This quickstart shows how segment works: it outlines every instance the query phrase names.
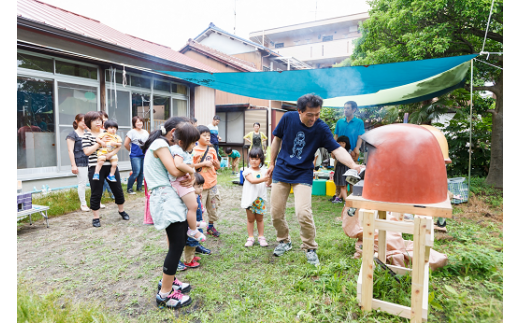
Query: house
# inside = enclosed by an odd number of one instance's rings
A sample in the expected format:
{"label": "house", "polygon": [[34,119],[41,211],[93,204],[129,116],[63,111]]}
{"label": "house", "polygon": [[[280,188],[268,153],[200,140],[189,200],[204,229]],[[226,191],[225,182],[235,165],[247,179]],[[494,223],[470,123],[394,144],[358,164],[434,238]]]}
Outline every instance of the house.
{"label": "house", "polygon": [[[237,36],[217,27],[211,22],[206,29],[180,49],[180,52],[191,58],[218,69],[222,72],[251,72],[307,69],[311,67],[292,57],[284,57],[264,46],[254,42]],[[268,142],[272,142],[272,133],[285,111],[296,110],[295,104],[278,101],[250,98],[220,91],[216,91],[216,113],[222,117],[219,127],[223,139],[222,146],[231,146],[236,149],[244,144],[243,136],[252,130],[253,123],[258,121],[261,125],[261,130],[269,137]],[[238,122],[244,126],[239,126]]]}
{"label": "house", "polygon": [[[120,32],[96,20],[35,0],[18,0],[17,7],[17,176],[23,183],[23,190],[28,191],[46,185],[53,189],[77,184],[76,176],[72,175],[65,137],[72,131],[72,123],[76,114],[96,110],[106,111],[111,119],[117,120],[119,127],[118,135],[123,138],[132,127],[131,120],[133,116],[139,115],[145,118],[145,128],[149,131],[155,130],[170,116],[195,116],[202,122],[209,122],[215,112],[215,90],[158,73],[157,70],[169,70],[189,72],[219,72],[215,68],[188,57],[168,47]],[[131,168],[128,153],[124,148],[118,154],[121,177],[128,177],[128,172]]]}
{"label": "house", "polygon": [[359,32],[359,23],[369,18],[368,12],[357,14],[325,19],[292,25],[252,32],[250,34],[250,40],[263,45],[269,49],[284,57],[294,57],[302,62],[312,66],[312,68],[326,68],[338,63],[351,56],[354,49],[354,42],[352,41],[362,36]]}
{"label": "house", "polygon": [[[253,98],[216,90],[215,93],[215,100],[216,114],[220,116],[219,133],[222,139],[220,146],[224,148],[228,146],[241,151],[245,142],[243,136],[253,130],[253,123],[258,122],[261,126],[260,131],[268,135],[269,133],[269,124],[274,129],[281,116],[277,118],[277,114],[283,114],[288,109],[293,109],[293,107],[278,101],[268,100]],[[254,63],[246,61],[201,44],[190,38],[186,45],[178,51],[187,56],[214,68],[222,72],[259,72]],[[269,118],[269,113],[271,113],[271,124]]]}

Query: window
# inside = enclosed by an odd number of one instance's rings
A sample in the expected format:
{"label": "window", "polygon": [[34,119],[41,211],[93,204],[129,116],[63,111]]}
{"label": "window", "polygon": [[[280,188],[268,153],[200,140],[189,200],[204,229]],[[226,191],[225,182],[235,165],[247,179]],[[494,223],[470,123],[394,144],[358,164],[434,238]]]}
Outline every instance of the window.
{"label": "window", "polygon": [[275,48],[283,48],[284,47],[284,43],[275,43]]}
{"label": "window", "polygon": [[356,25],[352,26],[349,26],[349,32],[357,32],[358,30],[358,26]]}
{"label": "window", "polygon": [[131,120],[132,116],[130,116],[130,92],[118,90],[114,91],[111,89],[107,89],[107,99],[106,97],[107,105],[107,112],[109,116],[109,119],[113,120],[117,122],[119,127],[131,127]]}
{"label": "window", "polygon": [[53,60],[51,59],[36,56],[28,55],[24,53],[17,53],[17,67],[31,69],[36,70],[53,73]]}
{"label": "window", "polygon": [[130,85],[133,87],[138,87],[143,88],[150,89],[151,85],[151,79],[149,78],[139,76],[131,75],[130,76]]}
{"label": "window", "polygon": [[187,102],[186,100],[182,100],[172,99],[173,103],[172,108],[172,115],[175,116],[182,116],[187,117],[188,115],[187,106]]}
{"label": "window", "polygon": [[188,95],[187,86],[179,84],[174,84],[176,83],[172,84],[172,92],[175,93],[186,95]]}
{"label": "window", "polygon": [[68,133],[72,132],[72,124],[76,115],[80,113],[84,114],[90,111],[97,111],[97,87],[92,87],[62,82],[58,82],[58,101],[60,141],[60,158],[62,166],[70,166],[70,159],[68,155],[68,151],[65,139]]}
{"label": "window", "polygon": [[169,92],[170,92],[170,82],[167,82],[159,80],[155,80],[154,83],[154,90]]}
{"label": "window", "polygon": [[[107,84],[107,96],[106,100],[107,104],[107,112],[109,116],[109,119],[116,121],[118,124],[117,136],[118,134],[122,139],[124,141],[127,133],[132,129],[130,111],[130,92],[118,90],[116,92],[108,87],[112,84]],[[129,155],[125,148],[123,147],[118,151],[117,155],[120,162],[126,161],[130,161]]]}
{"label": "window", "polygon": [[219,130],[219,135],[222,139],[222,143],[233,144],[238,144],[242,145],[244,141],[243,137],[244,135],[244,111],[239,111],[237,112],[217,112],[216,115],[220,116],[221,120],[218,126]]}
{"label": "window", "polygon": [[154,125],[151,129],[155,130],[160,128],[160,125],[164,124],[166,120],[170,118],[170,97],[155,95],[153,97],[153,121]]}
{"label": "window", "polygon": [[144,123],[143,128],[149,132],[152,132],[150,121],[151,123],[150,112],[150,95],[148,94],[132,92],[131,99],[132,97],[132,112],[131,116],[140,116],[144,119]]}
{"label": "window", "polygon": [[332,41],[333,39],[333,35],[328,35],[330,36],[323,36],[322,41],[324,42],[328,41]]}
{"label": "window", "polygon": [[82,77],[90,79],[97,80],[97,67],[92,67],[79,64],[60,61],[56,59],[56,73],[59,74]]}
{"label": "window", "polygon": [[226,143],[243,143],[244,139],[243,140],[244,132],[244,114],[243,110],[238,112],[227,112],[227,127],[226,131],[227,137]]}
{"label": "window", "polygon": [[21,169],[41,167],[57,166],[54,106],[54,100],[53,81],[36,78],[24,77],[17,77],[17,169]]}
{"label": "window", "polygon": [[270,71],[270,68],[267,66],[263,66],[263,71]]}

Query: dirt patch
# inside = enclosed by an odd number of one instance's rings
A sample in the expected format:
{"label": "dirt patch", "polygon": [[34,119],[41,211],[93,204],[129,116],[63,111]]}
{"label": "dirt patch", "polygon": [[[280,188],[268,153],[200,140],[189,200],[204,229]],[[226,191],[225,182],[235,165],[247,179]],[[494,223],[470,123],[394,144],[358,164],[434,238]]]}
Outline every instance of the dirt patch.
{"label": "dirt patch", "polygon": [[467,203],[464,203],[457,206],[464,212],[460,216],[464,218],[468,218],[474,220],[478,223],[481,221],[484,223],[491,221],[496,222],[503,222],[503,208],[494,208],[482,200],[474,196],[471,196]]}
{"label": "dirt patch", "polygon": [[[130,221],[121,220],[114,203],[107,203],[106,208],[101,210],[101,228],[92,227],[92,212],[75,212],[49,219],[49,229],[42,220],[20,226],[17,235],[17,268],[18,276],[32,283],[39,294],[46,294],[53,290],[61,290],[73,300],[98,301],[110,309],[115,310],[130,317],[135,317],[150,310],[156,310],[154,296],[158,281],[161,277],[163,261],[167,251],[165,232],[156,230],[153,226],[143,225],[144,197],[132,196],[126,200],[125,209],[130,216]],[[221,203],[217,228],[224,235],[233,232],[243,232],[246,238],[246,218],[244,210],[240,209],[242,186],[236,185],[224,188],[219,185]],[[212,250],[212,261],[219,257],[219,250],[226,245],[226,239],[209,237],[204,246]],[[274,234],[269,214],[264,219],[267,233]],[[179,279],[183,279],[189,270],[179,273]],[[201,303],[194,307],[190,307],[189,311],[199,310]],[[269,248],[274,248],[275,241],[269,241]],[[292,195],[288,207],[294,207]],[[205,270],[203,267],[193,270]]]}

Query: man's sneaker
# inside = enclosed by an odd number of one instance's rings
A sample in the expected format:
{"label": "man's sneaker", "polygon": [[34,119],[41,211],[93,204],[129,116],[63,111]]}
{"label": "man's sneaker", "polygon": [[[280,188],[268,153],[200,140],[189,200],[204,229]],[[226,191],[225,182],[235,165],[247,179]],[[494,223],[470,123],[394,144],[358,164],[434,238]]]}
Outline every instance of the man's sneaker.
{"label": "man's sneaker", "polygon": [[285,252],[291,250],[292,248],[292,242],[288,241],[290,242],[280,242],[276,247],[274,250],[273,255],[278,257],[282,256]]}
{"label": "man's sneaker", "polygon": [[[175,290],[180,290],[180,292],[185,293],[189,292],[191,289],[191,285],[188,283],[183,283],[178,280],[178,278],[175,278],[173,284],[172,283],[172,288]],[[162,279],[161,279],[158,284],[158,293],[159,293],[162,287]]]}
{"label": "man's sneaker", "polygon": [[131,188],[127,190],[127,193],[130,195],[134,195],[137,193],[135,192],[134,192]]}
{"label": "man's sneaker", "polygon": [[108,180],[112,182],[116,182],[117,181],[114,175],[108,175],[107,177],[107,181]]}
{"label": "man's sneaker", "polygon": [[203,255],[209,255],[211,254],[211,250],[204,247],[200,245],[196,247],[195,252],[195,253]]}
{"label": "man's sneaker", "polygon": [[336,195],[335,195],[330,199],[328,201],[332,202],[336,199]]}
{"label": "man's sneaker", "polygon": [[94,174],[93,176],[93,180],[99,180],[99,174]]}
{"label": "man's sneaker", "polygon": [[208,228],[207,231],[208,234],[213,236],[215,237],[219,237],[220,235],[221,234],[217,231],[215,227],[210,227],[212,228]]}
{"label": "man's sneaker", "polygon": [[193,259],[190,263],[184,263],[184,265],[188,268],[196,268],[200,267],[200,264]]}
{"label": "man's sneaker", "polygon": [[199,262],[197,261],[201,260],[201,258],[196,256],[193,258],[193,261]]}
{"label": "man's sneaker", "polygon": [[95,227],[101,227],[100,220],[98,217],[97,219],[93,219],[92,221],[92,225]]}
{"label": "man's sneaker", "polygon": [[177,271],[183,271],[187,270],[186,266],[180,261],[179,262],[178,266]]}
{"label": "man's sneaker", "polygon": [[156,293],[156,303],[159,308],[171,308],[176,309],[190,305],[192,301],[191,297],[184,295],[178,290],[173,289],[166,297],[161,297],[160,293]]}
{"label": "man's sneaker", "polygon": [[308,262],[309,263],[316,266],[320,265],[320,263],[318,257],[316,253],[316,250],[312,249],[308,249],[306,253],[306,257]]}

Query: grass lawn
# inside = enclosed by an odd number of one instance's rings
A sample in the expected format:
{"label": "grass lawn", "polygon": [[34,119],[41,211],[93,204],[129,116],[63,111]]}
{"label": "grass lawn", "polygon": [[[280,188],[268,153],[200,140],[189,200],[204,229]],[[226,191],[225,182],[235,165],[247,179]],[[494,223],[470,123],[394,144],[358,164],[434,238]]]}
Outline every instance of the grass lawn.
{"label": "grass lawn", "polygon": [[[294,212],[294,199],[290,196],[286,212],[294,249],[279,258],[272,256],[276,238],[269,213],[264,219],[269,247],[261,248],[257,242],[250,248],[243,247],[247,237],[245,212],[239,206],[242,186],[231,184],[230,170],[221,170],[218,178],[221,195],[220,218],[217,225],[221,238],[210,237],[204,244],[214,252],[211,256],[203,256],[200,268],[179,273],[179,278],[192,284],[190,295],[194,301],[192,305],[177,311],[156,309],[154,298],[166,250],[165,233],[142,225],[143,193],[128,197],[129,212],[134,222],[128,223],[116,222],[115,216],[103,213],[101,229],[89,228],[89,215],[61,214],[78,210],[79,202],[74,192],[63,192],[35,200],[35,204],[51,205],[51,229],[56,230],[70,222],[67,217],[80,218],[77,231],[59,233],[63,251],[50,251],[39,258],[29,252],[25,244],[55,243],[45,227],[31,228],[24,222],[18,227],[18,322],[89,322],[339,322],[403,322],[402,318],[381,312],[361,312],[356,299],[356,282],[361,264],[361,259],[353,259],[355,241],[343,233],[340,220],[342,205],[328,203],[328,197],[313,196],[313,212],[317,230],[318,254],[322,265],[318,269],[306,263],[305,255],[300,249],[299,227]],[[482,179],[472,179],[472,196],[469,203],[454,207],[454,218],[447,220],[448,233],[436,233],[434,250],[448,254],[448,265],[430,274],[430,307],[428,322],[502,322],[503,306],[503,278],[502,191],[485,186]],[[374,294],[377,298],[409,306],[410,281],[403,277],[400,285],[384,272],[376,269]],[[99,236],[113,230],[122,246],[116,245],[111,235]],[[30,286],[40,283],[42,287],[35,289]],[[68,245],[75,243],[79,246],[69,249]],[[109,209],[110,200],[103,200]],[[42,221],[34,217],[33,222]]]}

